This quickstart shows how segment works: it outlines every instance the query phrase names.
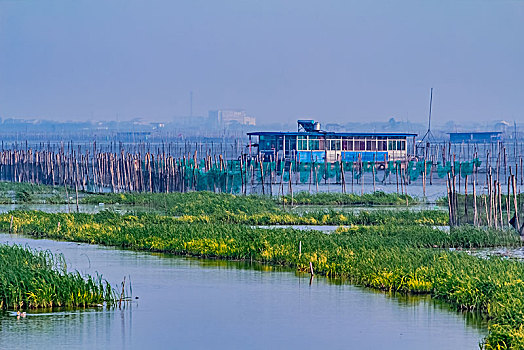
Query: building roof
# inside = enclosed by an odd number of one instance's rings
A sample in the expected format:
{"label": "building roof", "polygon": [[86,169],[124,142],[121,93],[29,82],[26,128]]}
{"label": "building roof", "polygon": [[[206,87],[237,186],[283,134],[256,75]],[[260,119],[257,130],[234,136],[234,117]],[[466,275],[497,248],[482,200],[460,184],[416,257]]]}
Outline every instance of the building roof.
{"label": "building roof", "polygon": [[479,132],[473,131],[475,132],[451,132],[446,134],[453,135],[493,135],[502,134],[502,132],[498,131]]}
{"label": "building roof", "polygon": [[387,136],[396,137],[403,137],[416,136],[419,134],[411,133],[375,133],[343,132],[332,132],[321,131],[317,132],[250,132],[246,134],[250,136],[273,135],[298,136],[328,136],[353,137],[358,136],[367,137],[365,136],[374,137],[389,137]]}

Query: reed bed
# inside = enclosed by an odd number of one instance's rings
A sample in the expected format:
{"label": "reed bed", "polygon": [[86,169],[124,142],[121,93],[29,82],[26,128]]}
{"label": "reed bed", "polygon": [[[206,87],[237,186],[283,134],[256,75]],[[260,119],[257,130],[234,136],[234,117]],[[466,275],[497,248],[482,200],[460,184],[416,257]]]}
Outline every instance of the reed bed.
{"label": "reed bed", "polygon": [[28,183],[20,183],[0,181],[0,192],[4,192],[11,191],[16,192],[23,191],[34,194],[40,193],[43,194],[48,194],[50,191],[63,192],[65,188],[55,186],[43,185]]}
{"label": "reed bed", "polygon": [[332,205],[337,206],[341,205],[350,206],[360,205],[365,206],[405,206],[407,202],[410,205],[418,204],[420,202],[415,198],[406,194],[390,193],[386,193],[381,191],[377,191],[372,193],[365,193],[361,195],[350,193],[337,193],[329,192],[321,193],[299,192],[295,194],[277,197],[277,203],[292,203],[298,205]]}
{"label": "reed bed", "polygon": [[[302,231],[287,229],[262,230],[240,225],[190,223],[179,223],[176,219],[156,215],[122,216],[112,213],[90,214],[49,214],[37,212],[17,212],[0,216],[0,225],[4,230],[10,226],[10,215],[14,216],[12,231],[60,239],[112,245],[141,250],[159,251],[200,256],[250,260],[291,266],[306,271],[311,261],[316,272],[328,276],[348,278],[354,283],[393,292],[418,293],[428,293],[437,298],[448,301],[459,309],[480,311],[491,320],[493,330],[486,340],[486,348],[506,343],[509,348],[524,345],[520,340],[521,332],[518,327],[524,323],[522,305],[524,298],[524,267],[521,263],[494,258],[483,259],[441,249],[421,249],[421,247],[450,246],[461,247],[506,244],[513,238],[512,244],[518,244],[518,239],[509,234],[471,228],[454,229],[448,234],[439,230],[414,228],[410,230],[393,226],[356,227],[329,235],[314,231]],[[297,251],[300,242],[302,252]],[[474,242],[470,237],[478,237]]]}
{"label": "reed bed", "polygon": [[113,193],[90,195],[83,198],[81,202],[87,204],[99,204],[97,203],[149,206],[153,208],[170,211],[174,214],[195,214],[195,210],[199,210],[203,213],[209,214],[211,210],[218,212],[225,210],[244,213],[263,212],[274,212],[278,210],[277,206],[284,204],[304,205],[345,206],[367,205],[396,206],[405,206],[407,202],[412,205],[418,203],[418,199],[407,195],[393,193],[389,194],[378,191],[374,193],[360,195],[341,193],[321,193],[311,194],[307,192],[300,192],[294,195],[292,200],[290,195],[272,197],[263,195],[256,195],[238,196],[229,194],[201,191],[197,192],[177,193],[140,193],[118,194]]}
{"label": "reed bed", "polygon": [[[347,210],[333,210],[333,207],[327,206],[323,209],[308,210],[305,214],[299,214],[283,209],[268,197],[252,195],[248,196],[239,196],[228,194],[218,194],[210,192],[191,192],[189,193],[177,193],[163,194],[159,193],[143,194],[109,194],[84,197],[82,202],[88,204],[96,204],[100,203],[128,205],[134,207],[137,212],[143,211],[147,208],[162,213],[177,216],[181,216],[183,220],[194,222],[219,222],[258,225],[274,225],[278,224],[293,225],[370,225],[390,223],[402,225],[418,224],[431,225],[448,225],[448,216],[446,212],[434,210],[413,211],[407,210],[389,211],[385,210],[363,211],[357,213]],[[329,198],[336,198],[328,194],[318,194],[319,199],[316,203],[327,203]],[[369,195],[357,196],[341,193],[340,198],[348,198],[347,202],[351,201],[353,197],[360,198],[366,197],[375,198]],[[317,198],[316,194],[310,198]],[[377,198],[382,196],[377,194]],[[396,198],[396,194],[391,196]]]}
{"label": "reed bed", "polygon": [[97,204],[101,203],[110,204],[118,204],[134,206],[147,207],[165,212],[174,215],[195,215],[220,213],[243,214],[271,213],[278,212],[279,208],[275,204],[269,197],[253,195],[241,196],[222,193],[221,194],[203,191],[198,192],[178,193],[136,193],[116,194],[112,193],[92,195],[84,197],[80,202],[86,204]]}
{"label": "reed bed", "polygon": [[[0,214],[0,230],[66,240],[128,247],[138,249],[178,252],[182,249],[174,243],[173,250],[170,242],[183,242],[199,238],[228,236],[235,233],[235,241],[242,240],[244,236],[254,238],[264,232],[269,232],[277,237],[284,232],[296,232],[299,236],[304,231],[275,228],[267,230],[254,228],[249,226],[200,220],[196,217],[183,217],[177,218],[151,214],[123,215],[107,211],[95,214],[73,213],[47,213],[36,211],[14,211],[6,214]],[[453,228],[447,231],[429,226],[414,225],[406,226],[390,224],[340,227],[334,235],[326,235],[313,230],[305,231],[320,237],[332,237],[322,239],[328,241],[334,237],[341,241],[357,242],[359,246],[373,248],[388,246],[419,248],[474,248],[508,246],[520,246],[519,237],[510,230],[506,231],[476,228],[469,226]],[[233,258],[243,259],[247,257],[240,255]],[[205,251],[200,255],[208,255]]]}
{"label": "reed bed", "polygon": [[445,300],[458,309],[479,312],[490,321],[490,333],[483,343],[486,349],[508,348],[515,349],[524,347],[524,264],[496,257],[485,259],[446,249],[450,247],[467,249],[477,247],[521,245],[518,236],[512,232],[471,227],[451,228],[449,232],[425,226],[376,225],[341,228],[330,236],[314,230],[304,231],[289,229],[259,229],[236,224],[192,222],[170,217],[152,214],[122,215],[110,212],[95,214],[53,214],[38,212],[19,211],[0,215],[0,229],[42,237],[117,246],[131,249],[164,252],[185,255],[254,261],[295,267],[301,271],[308,271],[311,262],[316,274],[347,279],[353,283],[392,292],[429,294],[438,299]]}
{"label": "reed bed", "polygon": [[14,310],[42,308],[65,307],[84,307],[93,306],[104,303],[114,303],[115,295],[110,285],[99,276],[95,278],[90,276],[82,276],[78,273],[68,273],[62,255],[54,255],[47,251],[38,251],[15,245],[0,245],[0,309],[10,309]]}
{"label": "reed bed", "polygon": [[68,199],[67,193],[73,193],[73,190],[62,187],[46,185],[41,185],[29,183],[17,183],[0,181],[0,204],[18,204],[39,203],[58,204],[67,203]]}

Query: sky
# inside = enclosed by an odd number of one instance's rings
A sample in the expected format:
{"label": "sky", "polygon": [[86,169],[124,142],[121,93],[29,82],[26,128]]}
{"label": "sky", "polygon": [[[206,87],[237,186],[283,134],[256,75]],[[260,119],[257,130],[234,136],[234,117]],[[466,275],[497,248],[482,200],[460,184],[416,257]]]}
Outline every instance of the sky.
{"label": "sky", "polygon": [[244,109],[260,123],[291,122],[301,118],[311,118],[326,122],[386,121],[390,118],[425,123],[428,115],[429,91],[433,87],[433,122],[479,122],[498,119],[524,122],[524,1],[477,0],[473,1],[425,1],[239,0],[233,1],[211,0],[0,0],[0,118],[20,117],[59,120],[127,120],[139,117],[153,121],[167,121],[190,114],[190,91],[193,95],[193,115],[207,115],[208,110],[229,108]]}

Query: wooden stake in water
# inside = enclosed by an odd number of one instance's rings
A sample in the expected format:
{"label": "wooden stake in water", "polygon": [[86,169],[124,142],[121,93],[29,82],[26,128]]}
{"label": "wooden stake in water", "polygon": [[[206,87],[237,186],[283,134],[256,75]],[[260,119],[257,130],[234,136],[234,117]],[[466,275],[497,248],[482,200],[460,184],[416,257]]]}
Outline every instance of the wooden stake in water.
{"label": "wooden stake in water", "polygon": [[474,208],[474,218],[473,223],[474,221],[474,226],[478,226],[478,221],[477,204],[476,188],[476,184],[474,180],[473,183],[473,190]]}
{"label": "wooden stake in water", "polygon": [[375,176],[376,160],[376,156],[374,153],[373,158],[373,165],[372,169],[373,185],[373,193],[377,192],[376,191],[376,185]]}
{"label": "wooden stake in water", "polygon": [[501,229],[504,227],[503,222],[502,203],[502,197],[501,184],[499,181],[498,186],[498,203],[499,209],[500,225]]}
{"label": "wooden stake in water", "polygon": [[[513,196],[513,200],[515,213],[516,219],[517,228],[520,229],[519,216],[519,214],[517,204],[516,181],[517,183],[515,176],[512,176],[512,180]],[[508,196],[509,198],[509,194],[508,192]]]}
{"label": "wooden stake in water", "polygon": [[465,202],[464,206],[465,212],[465,222],[467,223],[469,218],[468,217],[468,188],[467,184],[468,176],[467,174],[465,177]]}
{"label": "wooden stake in water", "polygon": [[292,167],[293,163],[291,161],[289,171],[289,191],[291,198],[291,204],[293,207],[294,201],[293,195],[292,182]]}

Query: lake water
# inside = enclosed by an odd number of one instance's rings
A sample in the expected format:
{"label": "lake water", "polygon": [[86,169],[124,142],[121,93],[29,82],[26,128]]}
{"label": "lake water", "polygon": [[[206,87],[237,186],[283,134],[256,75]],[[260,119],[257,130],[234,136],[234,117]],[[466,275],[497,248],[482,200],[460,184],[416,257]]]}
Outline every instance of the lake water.
{"label": "lake water", "polygon": [[486,326],[478,320],[450,310],[426,297],[396,297],[327,279],[315,277],[310,285],[308,275],[300,275],[292,270],[244,263],[206,260],[130,251],[92,245],[34,239],[17,235],[0,234],[0,243],[19,244],[64,254],[70,270],[76,269],[83,273],[101,273],[115,287],[126,276],[130,276],[133,297],[140,297],[121,309],[98,309],[49,313],[29,313],[27,318],[18,320],[8,312],[0,313],[0,349],[7,349],[188,349],[294,349],[478,349],[478,342],[487,334]]}

